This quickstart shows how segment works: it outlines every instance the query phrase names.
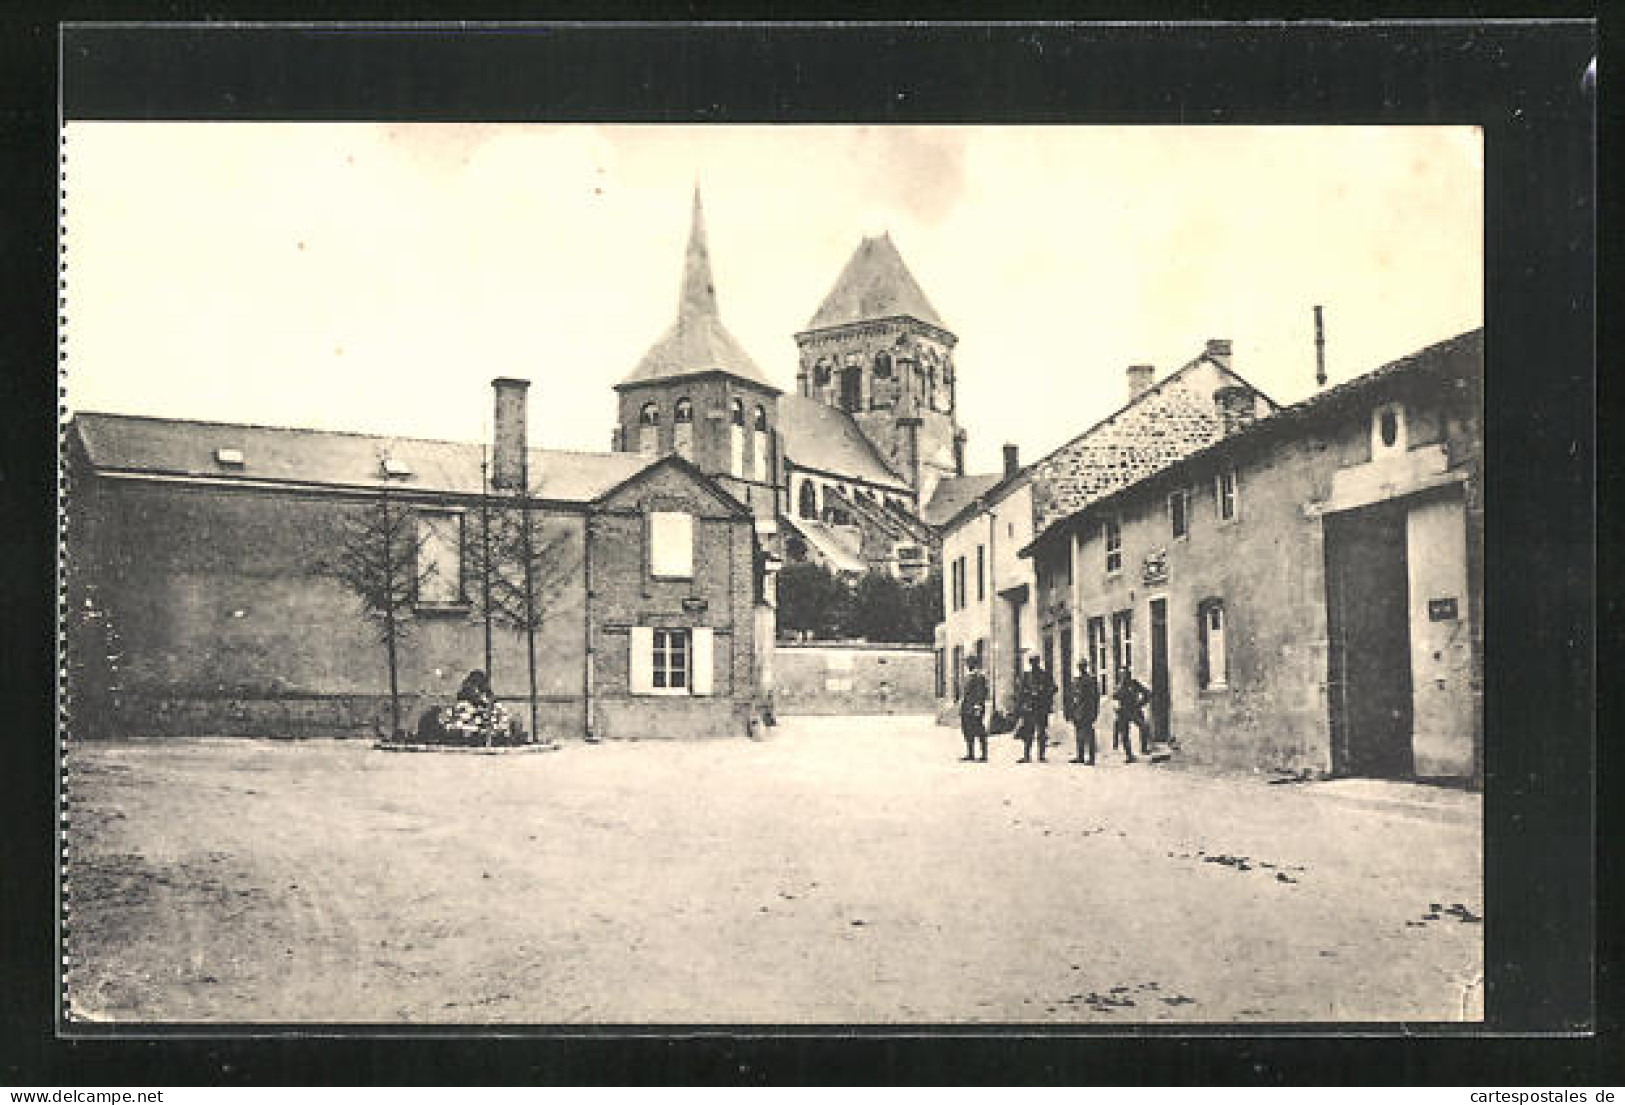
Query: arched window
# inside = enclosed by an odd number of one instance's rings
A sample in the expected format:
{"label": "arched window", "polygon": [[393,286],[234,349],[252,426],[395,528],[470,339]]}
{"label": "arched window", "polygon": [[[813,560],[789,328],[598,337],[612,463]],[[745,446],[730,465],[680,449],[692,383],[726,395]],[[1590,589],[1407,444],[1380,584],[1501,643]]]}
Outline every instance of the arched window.
{"label": "arched window", "polygon": [[756,480],[766,482],[769,478],[769,431],[767,414],[763,406],[757,405],[754,412],[753,457],[753,475]]}
{"label": "arched window", "polygon": [[730,474],[736,478],[744,478],[745,443],[744,439],[745,429],[744,406],[742,400],[735,398],[731,401],[730,450]]}
{"label": "arched window", "polygon": [[874,362],[874,378],[883,380],[892,378],[892,363],[890,355],[884,351],[877,353]]}
{"label": "arched window", "polygon": [[687,397],[680,397],[674,407],[673,424],[674,450],[685,459],[693,460],[693,412],[691,400]]}
{"label": "arched window", "polygon": [[657,403],[649,402],[642,407],[639,416],[638,451],[645,455],[653,455],[659,451],[659,409]]}
{"label": "arched window", "polygon": [[818,520],[818,509],[816,487],[812,481],[804,479],[800,483],[798,495],[798,514],[801,518],[811,520]]}

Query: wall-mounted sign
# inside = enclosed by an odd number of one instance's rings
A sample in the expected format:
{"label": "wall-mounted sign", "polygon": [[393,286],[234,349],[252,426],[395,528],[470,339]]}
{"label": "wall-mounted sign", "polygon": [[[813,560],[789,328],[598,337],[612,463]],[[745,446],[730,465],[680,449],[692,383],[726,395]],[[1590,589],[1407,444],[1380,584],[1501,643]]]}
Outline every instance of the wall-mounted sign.
{"label": "wall-mounted sign", "polygon": [[1458,616],[1456,597],[1447,597],[1445,598],[1433,598],[1428,601],[1428,613],[1430,621],[1447,621],[1456,620]]}
{"label": "wall-mounted sign", "polygon": [[1167,557],[1166,548],[1158,548],[1146,554],[1142,566],[1142,583],[1146,585],[1156,585],[1166,583],[1168,578]]}
{"label": "wall-mounted sign", "polygon": [[707,608],[707,599],[696,597],[689,597],[682,600],[682,606],[685,612],[694,613],[704,612]]}

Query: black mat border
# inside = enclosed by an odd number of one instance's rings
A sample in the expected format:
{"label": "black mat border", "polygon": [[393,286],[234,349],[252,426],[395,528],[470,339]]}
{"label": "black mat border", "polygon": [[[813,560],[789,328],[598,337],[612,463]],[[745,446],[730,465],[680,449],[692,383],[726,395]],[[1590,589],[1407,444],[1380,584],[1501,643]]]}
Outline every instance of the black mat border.
{"label": "black mat border", "polygon": [[[1210,27],[562,27],[522,35],[527,64],[497,65],[438,36],[387,27],[352,33],[163,29],[74,29],[74,44],[95,41],[68,93],[76,116],[609,119],[663,121],[1304,122],[1481,123],[1487,127],[1488,573],[1490,623],[1487,936],[1498,1031],[1591,1024],[1592,856],[1593,457],[1592,102],[1578,84],[1593,30],[1584,24]],[[4,675],[12,731],[4,742],[7,893],[0,972],[5,1082],[62,1084],[231,1082],[908,1083],[1431,1082],[1520,1083],[1598,1078],[1615,1055],[1597,1038],[1529,1040],[1373,1038],[1239,1027],[1219,1036],[1084,1037],[1032,1027],[1021,1036],[871,1037],[684,1036],[501,1039],[395,1034],[388,1038],[65,1040],[53,1038],[52,779],[50,675],[54,366],[56,25],[42,18],[5,27],[0,128],[11,189],[7,255],[37,259],[27,294],[7,297],[12,334],[0,408],[12,415],[4,443],[1,615],[12,643],[39,625],[38,650],[8,647]],[[222,6],[170,4],[156,18],[219,18]],[[436,15],[400,4],[348,13],[363,18]],[[61,12],[78,20],[130,15],[106,4]],[[1515,670],[1496,641],[1528,642]],[[252,35],[253,56],[234,56],[226,41]],[[290,53],[273,62],[267,35],[280,35]],[[1188,5],[1164,17],[1221,14]]]}

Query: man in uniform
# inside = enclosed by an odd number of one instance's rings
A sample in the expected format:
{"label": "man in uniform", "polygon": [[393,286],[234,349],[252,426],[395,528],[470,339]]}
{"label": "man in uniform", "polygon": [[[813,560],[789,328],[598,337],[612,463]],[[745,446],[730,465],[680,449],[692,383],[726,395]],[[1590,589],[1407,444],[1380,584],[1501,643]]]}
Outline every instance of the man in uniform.
{"label": "man in uniform", "polygon": [[1071,762],[1094,766],[1096,755],[1096,745],[1094,728],[1099,712],[1100,694],[1098,685],[1087,659],[1079,660],[1077,677],[1068,684],[1064,703],[1066,716],[1075,730],[1076,756]]}
{"label": "man in uniform", "polygon": [[1018,706],[1021,718],[1017,733],[1023,744],[1023,754],[1018,762],[1030,762],[1033,743],[1037,740],[1040,760],[1045,762],[1048,742],[1047,727],[1057,687],[1049,675],[1043,668],[1039,657],[1035,655],[1030,658],[1030,669],[1022,675],[1018,688]]}
{"label": "man in uniform", "polygon": [[[960,715],[962,732],[967,750],[961,762],[979,761],[987,761],[987,733],[984,716],[988,693],[987,678],[979,671],[980,663],[974,654],[965,660],[968,673],[960,698]],[[980,756],[975,755],[979,744]]]}
{"label": "man in uniform", "polygon": [[1112,696],[1117,704],[1114,728],[1114,745],[1120,741],[1128,762],[1136,762],[1128,727],[1132,723],[1138,727],[1142,754],[1149,754],[1148,725],[1143,708],[1151,699],[1150,691],[1125,668],[1120,671],[1117,685]]}

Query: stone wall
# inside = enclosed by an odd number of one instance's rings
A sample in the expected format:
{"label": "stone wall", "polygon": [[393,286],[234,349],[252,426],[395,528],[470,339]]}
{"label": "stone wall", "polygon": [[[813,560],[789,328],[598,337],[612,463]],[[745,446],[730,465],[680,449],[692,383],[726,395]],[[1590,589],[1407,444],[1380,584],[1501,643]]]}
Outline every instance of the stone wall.
{"label": "stone wall", "polygon": [[923,645],[851,644],[779,644],[775,654],[775,711],[782,715],[813,714],[931,714],[935,713],[936,660],[933,648]]}

